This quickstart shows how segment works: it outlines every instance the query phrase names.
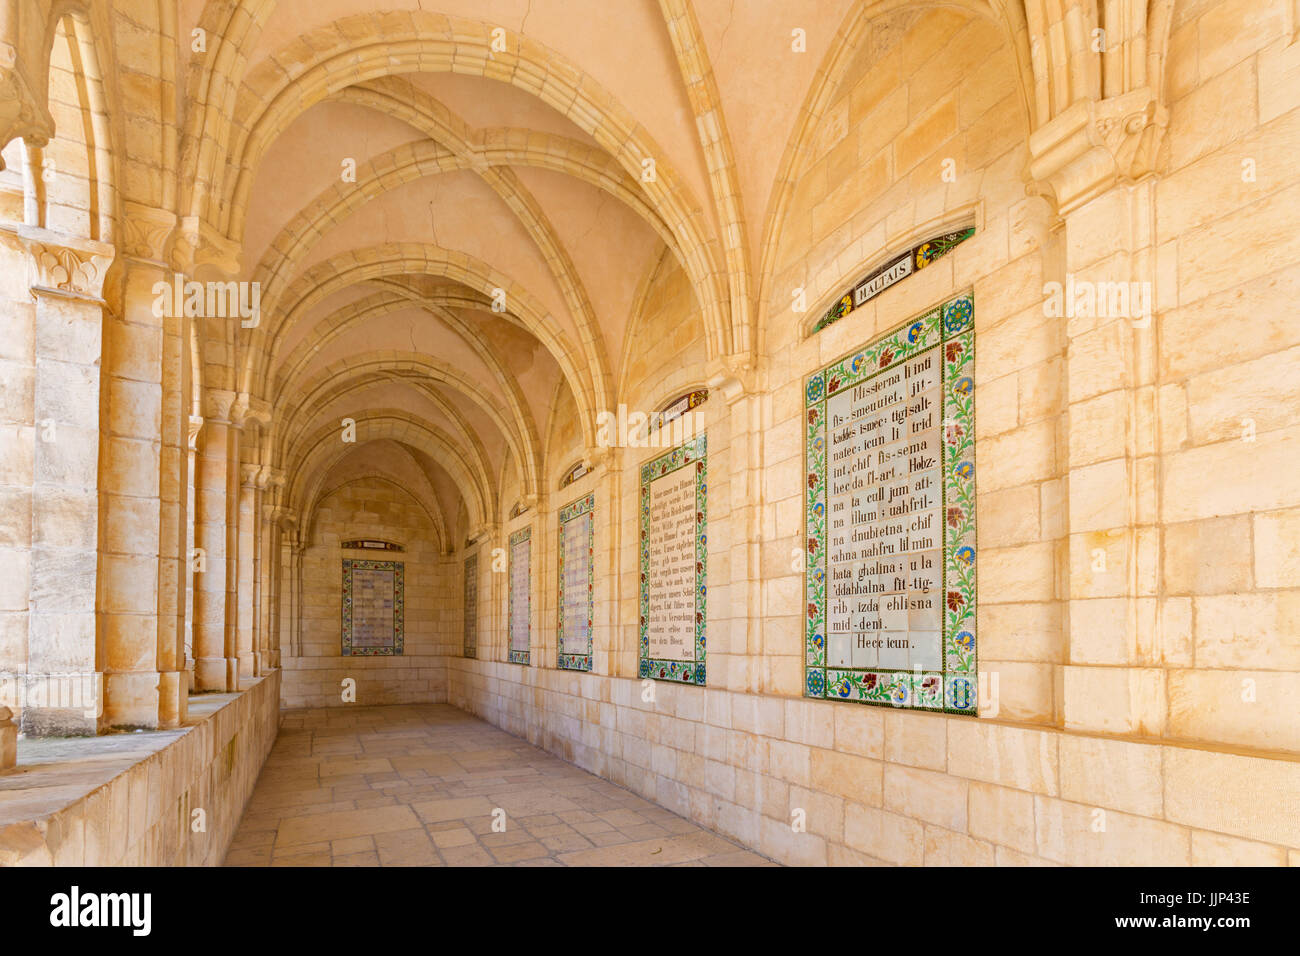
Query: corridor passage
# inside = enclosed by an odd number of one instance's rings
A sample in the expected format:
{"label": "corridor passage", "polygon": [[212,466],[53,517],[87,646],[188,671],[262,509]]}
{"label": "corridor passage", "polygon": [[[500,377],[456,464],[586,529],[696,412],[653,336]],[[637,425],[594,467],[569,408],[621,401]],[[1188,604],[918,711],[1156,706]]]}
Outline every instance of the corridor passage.
{"label": "corridor passage", "polygon": [[[769,861],[625,789],[582,770],[448,704],[301,710],[287,713],[224,863],[228,866],[420,866],[545,865],[552,866],[689,865],[723,866],[772,865]],[[503,810],[505,831],[494,833],[493,824]]]}

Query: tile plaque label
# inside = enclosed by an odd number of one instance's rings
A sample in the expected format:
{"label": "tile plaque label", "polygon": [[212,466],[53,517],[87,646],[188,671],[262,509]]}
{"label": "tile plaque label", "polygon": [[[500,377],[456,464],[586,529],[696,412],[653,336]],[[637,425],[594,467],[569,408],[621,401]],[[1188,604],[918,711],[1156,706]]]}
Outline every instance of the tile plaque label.
{"label": "tile plaque label", "polygon": [[508,662],[527,665],[530,661],[530,622],[531,600],[530,590],[531,580],[531,525],[514,532],[509,538],[509,635]]}
{"label": "tile plaque label", "polygon": [[705,650],[707,533],[706,434],[701,436],[642,466],[640,480],[640,677],[705,684]]}
{"label": "tile plaque label", "polygon": [[807,525],[805,695],[959,713],[976,713],[975,623],[975,494],[973,301],[965,294],[902,326],[810,377],[806,384]]}
{"label": "tile plaque label", "polygon": [[594,545],[594,509],[595,497],[594,492],[561,509],[559,516],[559,620],[557,630],[557,666],[563,669],[590,671],[592,667],[592,631],[594,571],[592,557]]}
{"label": "tile plaque label", "polygon": [[404,595],[402,562],[343,559],[342,626],[342,656],[388,656],[403,654]]}

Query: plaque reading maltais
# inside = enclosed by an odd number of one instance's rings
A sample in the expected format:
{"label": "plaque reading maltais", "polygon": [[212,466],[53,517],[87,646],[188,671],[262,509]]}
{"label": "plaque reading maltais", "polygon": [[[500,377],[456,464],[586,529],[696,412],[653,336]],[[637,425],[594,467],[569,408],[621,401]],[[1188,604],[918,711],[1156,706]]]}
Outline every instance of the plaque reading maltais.
{"label": "plaque reading maltais", "polygon": [[463,656],[470,658],[476,657],[478,612],[477,605],[478,583],[478,554],[466,558],[464,569],[464,598],[463,602],[464,618]]}
{"label": "plaque reading maltais", "polygon": [[403,651],[403,564],[399,562],[343,559],[342,632],[342,656],[371,656],[400,655]]}
{"label": "plaque reading maltais", "polygon": [[707,563],[706,434],[642,466],[640,480],[640,677],[705,684],[706,570]]}
{"label": "plaque reading maltais", "polygon": [[592,657],[594,514],[595,497],[593,493],[561,509],[559,516],[559,577],[558,668],[591,671]]}
{"label": "plaque reading maltais", "polygon": [[805,654],[806,696],[971,714],[976,713],[974,353],[973,300],[969,294],[953,299],[811,376],[806,383],[807,630]]}
{"label": "plaque reading maltais", "polygon": [[531,600],[530,590],[531,580],[531,525],[517,531],[510,535],[509,570],[509,637],[508,662],[528,665],[530,661],[530,622]]}

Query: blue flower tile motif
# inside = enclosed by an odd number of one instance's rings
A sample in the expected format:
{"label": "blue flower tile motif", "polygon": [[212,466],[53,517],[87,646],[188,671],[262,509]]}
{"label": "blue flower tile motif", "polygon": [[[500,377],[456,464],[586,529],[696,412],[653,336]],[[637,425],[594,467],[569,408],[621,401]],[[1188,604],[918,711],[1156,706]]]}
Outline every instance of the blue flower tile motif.
{"label": "blue flower tile motif", "polygon": [[817,669],[808,670],[806,686],[807,696],[820,698],[824,695],[825,687],[825,680],[822,671]]}
{"label": "blue flower tile motif", "polygon": [[809,404],[819,401],[824,396],[824,381],[820,374],[811,378],[808,382],[806,389],[806,397]]}
{"label": "blue flower tile motif", "polygon": [[943,312],[944,331],[946,335],[953,335],[964,330],[973,317],[973,305],[970,299],[964,297],[953,300],[945,305]]}

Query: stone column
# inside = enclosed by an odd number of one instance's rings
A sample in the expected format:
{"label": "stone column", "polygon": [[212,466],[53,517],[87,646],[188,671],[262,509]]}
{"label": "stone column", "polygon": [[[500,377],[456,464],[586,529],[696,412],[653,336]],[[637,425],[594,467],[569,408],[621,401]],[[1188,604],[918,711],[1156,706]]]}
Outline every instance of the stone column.
{"label": "stone column", "polygon": [[195,683],[197,691],[233,691],[239,688],[239,661],[236,653],[234,592],[238,526],[238,465],[241,409],[237,406],[235,392],[213,389],[206,392],[205,424],[200,436],[196,475],[196,514],[195,531],[197,567],[194,590],[194,637]]}
{"label": "stone column", "polygon": [[[101,373],[105,312],[102,286],[116,250],[102,243],[71,239],[32,226],[18,230],[29,250],[30,286],[36,300],[35,333],[34,426],[30,585],[27,642],[27,698],[20,717],[24,733],[43,735],[93,734],[98,731],[103,700],[103,654],[96,616],[100,563],[100,501]],[[126,610],[152,612],[143,599],[154,595],[148,584],[141,592],[116,596]]]}
{"label": "stone column", "polygon": [[280,576],[277,621],[273,639],[277,666],[283,657],[298,657],[301,652],[300,634],[301,568],[302,549],[298,539],[298,529],[293,515],[282,511],[279,517],[282,524],[279,555]]}
{"label": "stone column", "polygon": [[[593,599],[593,648],[592,673],[619,676],[636,676],[635,652],[639,636],[634,631],[632,644],[627,646],[619,623],[620,577],[618,559],[622,527],[620,519],[622,503],[623,457],[620,449],[594,445],[588,450],[584,460],[593,476],[596,496],[595,549],[593,560],[596,570]],[[627,657],[623,652],[630,646],[633,652],[631,670],[622,668],[619,662]]]}
{"label": "stone column", "polygon": [[245,681],[259,674],[254,622],[255,556],[256,549],[257,479],[262,467],[257,464],[245,464],[240,467],[240,485],[238,511],[238,535],[236,591],[237,605],[236,628],[237,653],[240,678]]}
{"label": "stone column", "polygon": [[[489,524],[484,529],[485,550],[490,576],[487,598],[489,610],[486,635],[480,630],[478,659],[488,661],[507,661],[509,644],[508,623],[508,533],[504,522],[499,524]],[[504,572],[497,571],[496,549],[501,549],[499,553],[505,555]]]}
{"label": "stone column", "polygon": [[260,531],[259,564],[257,573],[259,614],[259,647],[265,669],[278,668],[278,635],[280,604],[280,591],[282,578],[280,519],[283,509],[278,505],[285,477],[281,470],[265,467],[261,476],[264,486],[261,511]]}
{"label": "stone column", "polygon": [[184,670],[183,619],[187,473],[188,401],[190,374],[188,321],[177,304],[156,294],[159,286],[170,288],[172,278],[161,253],[176,221],[172,213],[128,203],[122,236],[127,268],[122,297],[122,318],[111,317],[106,327],[108,421],[104,443],[107,459],[102,478],[105,524],[101,565],[100,611],[105,653],[105,724],[124,727],[176,727],[185,720],[189,682]]}
{"label": "stone column", "polygon": [[[1161,292],[1156,241],[1152,171],[1165,124],[1164,112],[1147,89],[1117,97],[1076,103],[1032,135],[1032,171],[1053,193],[1066,230],[1060,295],[1044,304],[1058,315],[1067,332],[1067,412],[1064,450],[1068,497],[1069,554],[1066,575],[1068,663],[1062,668],[1063,725],[1070,730],[1158,736],[1165,730],[1166,669],[1181,654],[1178,622],[1166,619],[1160,599],[1160,511],[1157,485],[1159,441],[1156,322]],[[1116,291],[1122,284],[1124,308]]]}
{"label": "stone column", "polygon": [[27,668],[27,643],[31,569],[33,459],[36,430],[33,410],[36,370],[35,344],[36,306],[30,291],[27,262],[28,250],[15,231],[0,230],[0,378],[6,386],[0,393],[0,566],[6,570],[0,576],[0,705],[18,710],[21,706],[22,686]]}
{"label": "stone column", "polygon": [[204,419],[200,416],[190,414],[188,418],[187,463],[187,508],[185,560],[182,570],[185,582],[184,629],[184,649],[188,691],[192,693],[195,689],[194,634],[194,600],[196,573],[195,547],[196,501],[195,483],[198,437]]}
{"label": "stone column", "polygon": [[[802,659],[776,655],[779,642],[765,652],[764,634],[786,623],[767,616],[779,606],[774,589],[764,589],[760,570],[764,488],[763,423],[764,400],[755,387],[753,370],[739,357],[731,356],[712,363],[706,407],[710,425],[726,425],[725,445],[717,428],[712,429],[708,445],[709,532],[710,552],[721,546],[729,550],[726,581],[711,581],[708,609],[709,650],[706,659],[709,685],[739,691],[800,695],[802,691]],[[726,543],[712,529],[726,526],[731,536]],[[729,607],[714,599],[715,594],[729,594]],[[710,569],[718,566],[710,554]],[[725,504],[726,515],[718,510]]]}

